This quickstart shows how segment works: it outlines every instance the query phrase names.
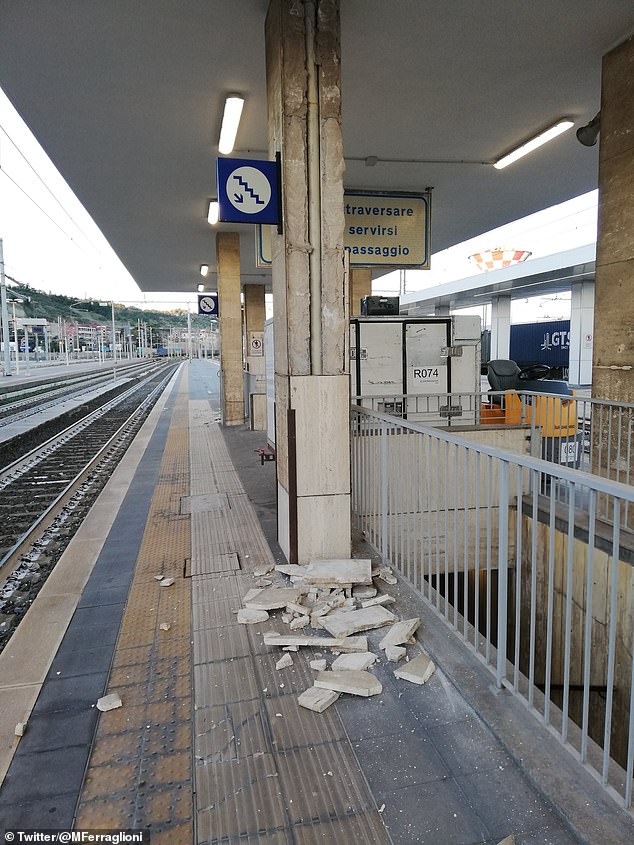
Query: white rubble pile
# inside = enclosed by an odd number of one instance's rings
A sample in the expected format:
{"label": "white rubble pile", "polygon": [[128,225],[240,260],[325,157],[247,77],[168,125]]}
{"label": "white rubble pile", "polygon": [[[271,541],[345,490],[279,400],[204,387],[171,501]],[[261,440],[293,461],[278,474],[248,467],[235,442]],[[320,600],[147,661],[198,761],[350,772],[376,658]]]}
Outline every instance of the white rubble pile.
{"label": "white rubble pile", "polygon": [[394,597],[383,591],[385,585],[397,585],[397,579],[388,566],[372,567],[370,559],[312,560],[306,567],[292,564],[261,566],[254,571],[256,587],[249,590],[242,600],[243,607],[236,612],[238,623],[256,625],[269,619],[269,613],[280,612],[275,617],[288,627],[288,633],[270,630],[264,633],[264,645],[278,646],[283,654],[275,665],[280,670],[294,666],[290,652],[297,652],[306,647],[328,650],[337,657],[330,663],[318,652],[309,665],[316,674],[314,684],[297,697],[300,706],[318,713],[323,712],[343,694],[368,697],[380,694],[383,688],[377,677],[368,670],[380,657],[368,650],[368,641],[363,632],[389,626],[378,644],[387,662],[400,664],[394,669],[394,677],[421,685],[426,683],[436,669],[433,661],[424,653],[408,658],[407,645],[416,643],[414,636],[422,621],[418,618],[400,620],[386,605],[395,605]]}

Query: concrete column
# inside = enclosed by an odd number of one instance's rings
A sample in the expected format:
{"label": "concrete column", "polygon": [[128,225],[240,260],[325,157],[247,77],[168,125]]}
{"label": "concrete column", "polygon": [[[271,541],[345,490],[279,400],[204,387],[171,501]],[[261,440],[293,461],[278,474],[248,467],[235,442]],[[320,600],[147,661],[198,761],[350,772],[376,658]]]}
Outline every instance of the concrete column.
{"label": "concrete column", "polygon": [[508,359],[510,355],[510,320],[511,296],[497,296],[492,299],[491,308],[491,360]]}
{"label": "concrete column", "polygon": [[249,380],[250,425],[252,430],[266,431],[266,391],[264,343],[265,299],[265,286],[256,284],[246,284],[243,289],[244,295],[244,323],[245,333],[246,367],[250,375]]}
{"label": "concrete column", "polygon": [[592,386],[594,395],[600,398],[629,402],[634,401],[634,279],[634,126],[634,101],[632,81],[634,77],[634,36],[630,38],[603,57],[599,165],[599,220],[597,248]]}
{"label": "concrete column", "polygon": [[363,297],[372,295],[372,277],[370,268],[352,268],[350,272],[350,287],[349,316],[358,316],[361,314],[360,305],[360,301]]}
{"label": "concrete column", "polygon": [[345,558],[350,556],[349,382],[347,354],[347,332],[343,245],[343,156],[341,126],[341,87],[338,0],[318,0],[302,3],[292,0],[271,0],[266,21],[266,53],[269,141],[270,157],[280,151],[282,162],[283,235],[272,235],[275,361],[276,438],[278,484],[278,540],[289,561],[303,563],[313,558]]}
{"label": "concrete column", "polygon": [[450,309],[448,305],[435,305],[435,316],[446,317],[450,316]]}
{"label": "concrete column", "polygon": [[594,317],[594,281],[584,281],[572,284],[571,295],[570,338],[569,363],[569,383],[573,385],[590,385],[592,380],[593,321]]}
{"label": "concrete column", "polygon": [[216,244],[220,331],[222,339],[221,352],[222,390],[221,402],[224,425],[239,425],[244,423],[244,398],[242,352],[242,336],[240,270],[240,238],[238,233],[220,232],[216,236]]}
{"label": "concrete column", "polygon": [[[243,288],[244,298],[244,317],[246,361],[248,371],[258,374],[264,374],[263,337],[265,314],[265,286],[256,284],[245,284]],[[262,354],[252,354],[258,347],[258,343],[251,343],[258,340],[262,341]]]}

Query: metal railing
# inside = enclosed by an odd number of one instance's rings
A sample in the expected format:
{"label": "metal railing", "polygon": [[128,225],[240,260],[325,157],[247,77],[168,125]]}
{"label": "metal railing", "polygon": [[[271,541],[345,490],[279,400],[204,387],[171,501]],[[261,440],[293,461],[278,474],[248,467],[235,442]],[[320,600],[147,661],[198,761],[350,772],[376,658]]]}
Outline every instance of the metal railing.
{"label": "metal railing", "polygon": [[[630,485],[634,479],[634,404],[532,391],[491,392],[424,395],[361,396],[352,398],[353,403],[384,413],[424,424],[458,427],[492,424],[526,425],[530,430],[530,453],[558,464],[580,469],[589,473]],[[599,515],[608,519],[609,502],[600,497],[598,503]],[[631,515],[628,508],[623,515],[624,525],[630,526]]]}
{"label": "metal railing", "polygon": [[[476,443],[447,430],[422,425],[353,405],[351,411],[353,519],[385,561],[398,569],[430,605],[495,674],[497,685],[510,689],[627,809],[632,806],[634,751],[634,587],[634,539],[621,518],[634,503],[634,488],[621,483],[532,457]],[[598,512],[600,497],[607,506],[606,520]]]}

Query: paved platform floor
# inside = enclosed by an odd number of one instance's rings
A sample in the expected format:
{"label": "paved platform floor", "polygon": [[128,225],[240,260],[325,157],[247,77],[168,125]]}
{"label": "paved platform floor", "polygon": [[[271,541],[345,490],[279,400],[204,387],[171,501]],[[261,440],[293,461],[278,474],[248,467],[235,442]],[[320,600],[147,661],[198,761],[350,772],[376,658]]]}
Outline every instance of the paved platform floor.
{"label": "paved platform floor", "polygon": [[[383,693],[367,701],[345,696],[322,715],[298,708],[297,694],[312,684],[311,653],[293,653],[293,666],[279,672],[274,666],[281,653],[263,645],[263,631],[286,629],[276,618],[252,627],[235,623],[241,597],[254,583],[252,569],[282,556],[275,540],[275,465],[261,465],[253,450],[265,437],[242,428],[222,430],[217,421],[217,366],[196,360],[186,367],[162,412],[58,650],[0,790],[0,827],[150,827],[153,843],[298,845],[354,843],[426,843],[430,845],[493,845],[512,833],[519,845],[571,845],[578,842],[618,843],[609,833],[601,840],[572,833],[559,808],[537,789],[514,755],[465,697],[455,679],[463,669],[476,676],[456,638],[427,619],[410,588],[401,582],[393,589],[398,614],[422,610],[425,645],[432,650],[439,669],[423,688],[395,680],[391,666],[379,661],[373,670],[383,683]],[[100,715],[93,706],[100,694],[117,691],[124,706]],[[158,575],[175,579],[171,586],[159,587]],[[381,632],[368,632],[375,653]]]}

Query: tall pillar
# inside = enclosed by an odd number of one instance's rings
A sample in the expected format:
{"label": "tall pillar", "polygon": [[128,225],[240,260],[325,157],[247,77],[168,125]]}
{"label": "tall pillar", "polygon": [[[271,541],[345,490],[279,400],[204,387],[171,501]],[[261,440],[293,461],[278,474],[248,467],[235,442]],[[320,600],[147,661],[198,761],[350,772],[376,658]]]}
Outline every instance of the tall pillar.
{"label": "tall pillar", "polygon": [[435,316],[442,317],[446,317],[450,316],[450,308],[448,305],[444,305],[440,304],[435,306]]}
{"label": "tall pillar", "polygon": [[226,232],[219,232],[216,237],[217,273],[218,284],[220,329],[222,341],[221,346],[222,393],[221,400],[224,425],[239,425],[244,423],[244,399],[242,353],[242,335],[240,271],[240,237],[238,233]]}
{"label": "tall pillar", "polygon": [[275,360],[276,436],[278,487],[278,540],[289,561],[303,563],[313,558],[346,558],[350,556],[349,382],[346,335],[346,298],[343,249],[343,155],[341,127],[339,17],[339,0],[271,0],[266,21],[266,47],[269,147],[270,156],[281,153],[283,234],[272,236]]}
{"label": "tall pillar", "polygon": [[570,344],[569,353],[569,376],[568,380],[571,385],[590,385],[592,380],[592,361],[594,306],[594,281],[584,281],[573,284],[571,290]]}
{"label": "tall pillar", "polygon": [[599,165],[599,221],[597,246],[592,385],[594,395],[601,398],[627,402],[634,402],[634,336],[632,329],[634,318],[634,177],[634,36],[630,38],[603,57]]}
{"label": "tall pillar", "polygon": [[490,360],[507,359],[510,357],[510,320],[511,296],[498,296],[492,298],[491,317],[491,345]]}
{"label": "tall pillar", "polygon": [[[263,336],[265,317],[265,286],[257,284],[245,284],[243,288],[244,298],[244,318],[246,353],[246,363],[248,371],[258,374],[264,374]],[[256,342],[262,340],[262,347]]]}
{"label": "tall pillar", "polygon": [[266,431],[266,388],[264,346],[265,298],[265,286],[256,284],[246,284],[243,289],[244,295],[244,323],[245,333],[246,367],[249,373],[249,414],[251,429],[258,431]]}
{"label": "tall pillar", "polygon": [[372,295],[372,272],[370,268],[352,268],[350,272],[350,278],[349,315],[352,317],[361,315],[360,301],[363,297]]}

